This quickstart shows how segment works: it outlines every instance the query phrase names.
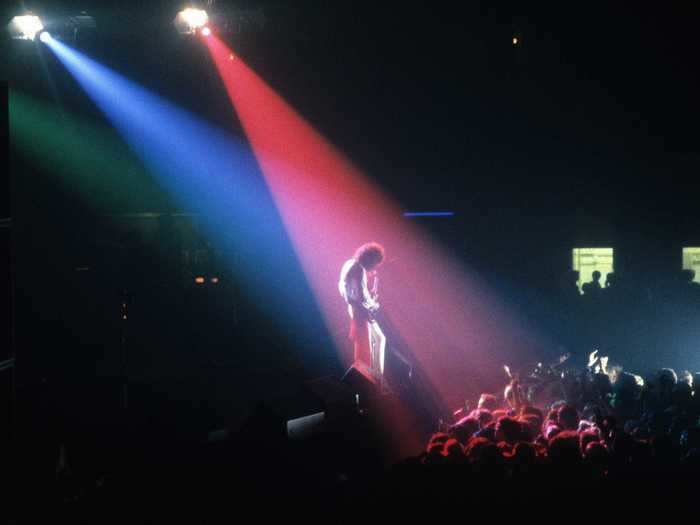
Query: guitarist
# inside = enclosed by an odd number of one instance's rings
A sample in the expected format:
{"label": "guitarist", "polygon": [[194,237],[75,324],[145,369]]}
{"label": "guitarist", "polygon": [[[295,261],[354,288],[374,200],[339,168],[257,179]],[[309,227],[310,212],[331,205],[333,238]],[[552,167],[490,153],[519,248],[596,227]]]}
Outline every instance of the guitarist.
{"label": "guitarist", "polygon": [[[362,371],[369,374],[372,379],[380,382],[383,376],[386,339],[374,316],[379,308],[377,289],[378,280],[376,270],[385,258],[384,248],[378,243],[371,242],[360,246],[353,257],[344,263],[341,272],[339,284],[339,291],[348,306],[348,311],[351,319],[350,328],[350,338],[353,342],[354,350],[354,365]],[[372,280],[372,290],[367,286],[370,279]]]}

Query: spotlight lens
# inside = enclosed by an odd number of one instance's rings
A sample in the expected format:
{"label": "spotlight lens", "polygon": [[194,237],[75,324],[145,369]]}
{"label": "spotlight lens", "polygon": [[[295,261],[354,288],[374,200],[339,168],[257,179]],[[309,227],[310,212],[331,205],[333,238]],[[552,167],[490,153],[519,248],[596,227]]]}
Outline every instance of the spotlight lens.
{"label": "spotlight lens", "polygon": [[40,33],[39,36],[40,41],[44,43],[48,43],[51,39],[52,38],[49,32],[45,31],[44,31]]}
{"label": "spotlight lens", "polygon": [[211,34],[211,29],[208,27],[204,27],[201,32],[203,36],[207,37],[208,36]]}
{"label": "spotlight lens", "polygon": [[191,34],[195,33],[197,29],[201,28],[207,24],[208,18],[206,11],[190,7],[179,12],[175,20],[175,25],[181,33],[187,34]]}
{"label": "spotlight lens", "polygon": [[31,15],[25,15],[21,16],[17,16],[13,18],[11,24],[14,28],[15,39],[34,40],[37,33],[41,32],[44,28],[43,24],[38,16]]}
{"label": "spotlight lens", "polygon": [[190,8],[188,8],[182,11],[184,20],[189,23],[194,28],[200,27],[206,24],[208,20],[208,16],[205,10]]}

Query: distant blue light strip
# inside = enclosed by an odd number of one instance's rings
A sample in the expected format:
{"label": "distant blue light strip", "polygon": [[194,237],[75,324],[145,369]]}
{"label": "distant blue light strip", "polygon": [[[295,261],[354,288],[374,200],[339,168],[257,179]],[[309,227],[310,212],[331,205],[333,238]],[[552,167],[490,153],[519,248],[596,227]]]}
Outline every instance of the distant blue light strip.
{"label": "distant blue light strip", "polygon": [[403,213],[403,217],[450,217],[455,215],[455,213],[451,211],[435,211],[431,212],[407,212]]}

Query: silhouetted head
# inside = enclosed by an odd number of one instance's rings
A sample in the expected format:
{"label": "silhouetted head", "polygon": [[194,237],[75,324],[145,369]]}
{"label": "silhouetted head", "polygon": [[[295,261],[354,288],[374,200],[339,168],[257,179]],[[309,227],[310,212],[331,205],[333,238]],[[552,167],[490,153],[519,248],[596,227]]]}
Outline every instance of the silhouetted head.
{"label": "silhouetted head", "polygon": [[614,272],[608,272],[606,276],[606,287],[609,288],[613,287],[615,283],[615,279],[616,277]]}
{"label": "silhouetted head", "polygon": [[506,416],[499,418],[496,427],[496,441],[505,441],[506,443],[513,444],[521,440],[522,434],[522,426],[520,422],[513,418]]}
{"label": "silhouetted head", "polygon": [[602,466],[607,464],[609,460],[609,452],[605,445],[598,441],[591,441],[586,446],[584,453],[584,458],[588,463]]}
{"label": "silhouetted head", "polygon": [[358,248],[355,254],[355,257],[363,268],[369,272],[379,266],[383,261],[385,257],[385,252],[383,247],[379,244],[375,242],[371,242],[363,245]]}
{"label": "silhouetted head", "polygon": [[512,460],[519,465],[533,465],[537,460],[537,450],[533,444],[524,442],[518,442],[515,446],[513,451]]}
{"label": "silhouetted head", "polygon": [[683,381],[679,381],[675,386],[672,394],[671,399],[673,405],[682,409],[686,409],[689,403],[693,402],[693,389],[688,383]]}
{"label": "silhouetted head", "polygon": [[544,419],[544,415],[542,411],[538,408],[530,405],[528,405],[522,408],[522,415],[525,416],[531,415],[536,417],[539,421],[540,425]]}
{"label": "silhouetted head", "polygon": [[697,372],[693,374],[693,385],[692,385],[695,392],[695,394],[700,400],[700,372]]}
{"label": "silhouetted head", "polygon": [[464,453],[464,449],[462,445],[455,439],[450,439],[445,442],[442,451],[442,455],[448,459],[453,463],[458,463],[466,459]]}
{"label": "silhouetted head", "polygon": [[570,405],[565,405],[560,407],[558,411],[558,422],[560,427],[564,430],[577,430],[579,422],[579,416],[577,412],[576,408]]}
{"label": "silhouetted head", "polygon": [[470,463],[487,466],[501,463],[503,459],[500,450],[496,444],[485,438],[478,437],[471,440],[466,450],[466,455]]}
{"label": "silhouetted head", "polygon": [[479,430],[480,426],[478,419],[471,417],[465,417],[456,423],[451,429],[453,437],[463,445],[466,445],[470,438]]}
{"label": "silhouetted head", "polygon": [[562,431],[550,440],[548,452],[548,455],[553,464],[562,466],[574,464],[580,461],[581,457],[579,441],[579,437],[575,431]]}
{"label": "silhouetted head", "polygon": [[440,432],[435,432],[431,437],[428,444],[428,448],[436,444],[440,444],[440,446],[444,445],[451,437],[446,433]]}
{"label": "silhouetted head", "polygon": [[486,409],[490,411],[495,411],[498,407],[498,401],[495,395],[486,393],[482,393],[479,399],[478,404],[478,409]]}
{"label": "silhouetted head", "polygon": [[481,428],[483,428],[493,420],[493,416],[490,410],[486,409],[476,409],[469,415],[475,418],[479,423]]}
{"label": "silhouetted head", "polygon": [[693,385],[693,375],[690,371],[686,370],[682,370],[678,375],[678,383],[685,383],[691,387],[692,389]]}
{"label": "silhouetted head", "polygon": [[552,423],[545,426],[543,433],[544,438],[547,440],[551,440],[563,430],[557,425]]}
{"label": "silhouetted head", "polygon": [[579,438],[580,450],[582,454],[584,454],[589,444],[595,442],[600,442],[600,436],[598,430],[589,428],[579,434]]}
{"label": "silhouetted head", "polygon": [[592,280],[596,282],[600,281],[601,277],[601,272],[598,271],[598,270],[594,270],[592,274]]}
{"label": "silhouetted head", "polygon": [[671,389],[675,386],[678,381],[678,378],[676,373],[673,369],[669,368],[662,368],[658,373],[658,383],[662,389]]}
{"label": "silhouetted head", "polygon": [[526,430],[529,436],[534,437],[538,436],[541,432],[542,424],[542,420],[535,415],[531,414],[524,414],[520,416],[519,420],[523,426],[523,429]]}

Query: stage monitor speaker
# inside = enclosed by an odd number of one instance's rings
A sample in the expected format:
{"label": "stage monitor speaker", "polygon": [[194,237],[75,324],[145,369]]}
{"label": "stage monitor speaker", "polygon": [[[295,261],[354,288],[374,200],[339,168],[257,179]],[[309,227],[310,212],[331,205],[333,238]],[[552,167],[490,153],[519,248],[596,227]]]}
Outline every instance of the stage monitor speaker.
{"label": "stage monitor speaker", "polygon": [[319,412],[313,414],[293,419],[287,421],[287,436],[291,439],[304,439],[322,430],[326,421],[326,412]]}
{"label": "stage monitor speaker", "polygon": [[342,377],[341,382],[349,387],[352,391],[355,397],[355,403],[358,405],[363,404],[367,400],[376,397],[380,392],[379,385],[366,369],[361,366],[353,364]]}
{"label": "stage monitor speaker", "polygon": [[315,435],[337,431],[340,428],[346,428],[350,420],[358,414],[360,399],[364,401],[368,399],[372,390],[371,381],[365,378],[360,370],[351,368],[342,379],[331,376],[326,376],[314,379],[305,383],[296,400],[290,403],[286,418],[287,422],[287,435],[289,439],[300,440]]}

